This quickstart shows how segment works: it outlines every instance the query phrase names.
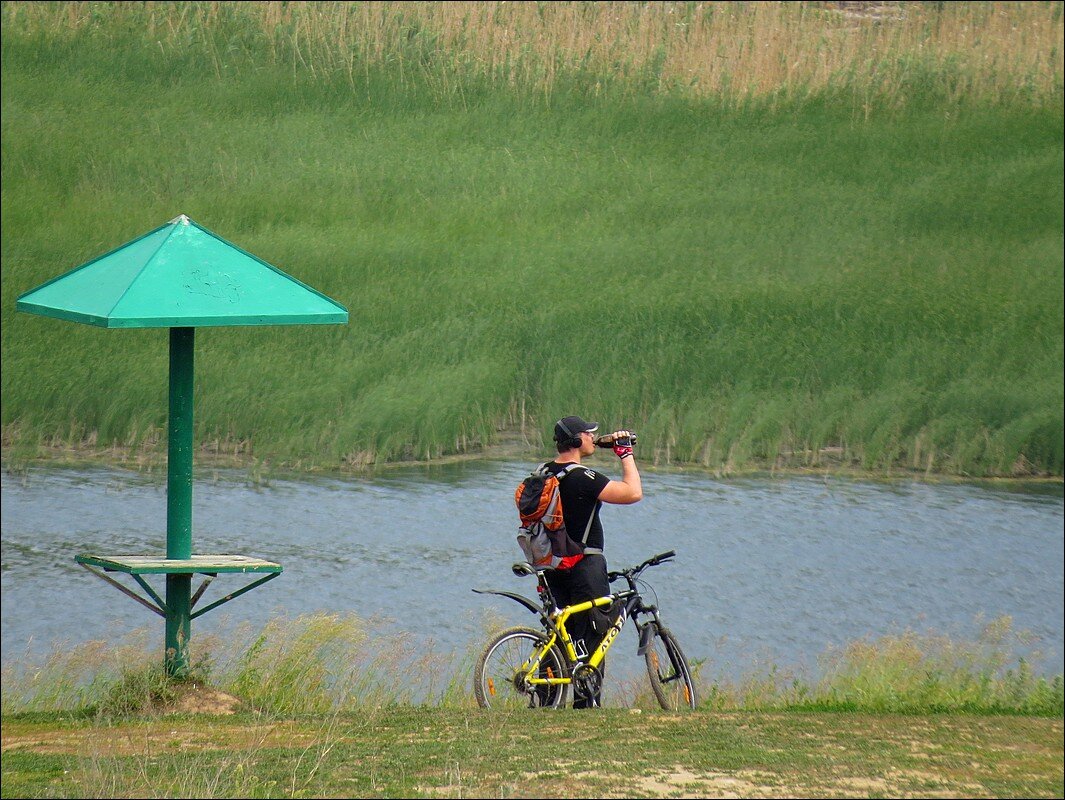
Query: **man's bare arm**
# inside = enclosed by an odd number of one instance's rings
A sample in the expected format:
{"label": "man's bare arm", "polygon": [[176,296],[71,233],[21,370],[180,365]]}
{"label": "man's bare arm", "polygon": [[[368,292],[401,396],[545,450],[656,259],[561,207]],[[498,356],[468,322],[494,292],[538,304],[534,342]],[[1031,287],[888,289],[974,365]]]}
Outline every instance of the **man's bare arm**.
{"label": "man's bare arm", "polygon": [[622,476],[621,480],[611,480],[604,488],[600,494],[598,499],[604,502],[612,504],[632,504],[641,500],[643,496],[641,478],[633,455],[629,454],[621,458]]}

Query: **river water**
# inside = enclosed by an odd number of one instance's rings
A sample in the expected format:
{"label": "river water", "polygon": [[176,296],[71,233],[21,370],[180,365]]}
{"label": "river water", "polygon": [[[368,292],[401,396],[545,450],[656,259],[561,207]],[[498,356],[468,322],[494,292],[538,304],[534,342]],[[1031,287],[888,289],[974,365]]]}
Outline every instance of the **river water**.
{"label": "river water", "polygon": [[[625,566],[667,549],[677,550],[677,560],[646,572],[668,623],[693,659],[707,659],[713,675],[736,676],[770,667],[816,673],[819,655],[856,640],[911,631],[976,641],[985,623],[1006,616],[1031,639],[1019,645],[1038,671],[1057,675],[1063,668],[1063,487],[1021,490],[912,482],[868,483],[829,477],[716,480],[703,473],[648,471],[644,476],[645,499],[634,507],[603,507],[610,566]],[[438,647],[461,652],[483,637],[485,611],[519,625],[535,619],[511,601],[474,594],[470,588],[500,588],[534,595],[531,580],[514,577],[509,568],[518,556],[512,489],[527,472],[527,464],[484,461],[389,470],[370,477],[277,479],[256,483],[244,472],[200,469],[194,487],[194,552],[251,555],[282,562],[284,575],[193,622],[193,646],[201,632],[224,633],[239,621],[259,626],[272,617],[322,611],[384,618],[385,627],[431,638]],[[46,652],[56,645],[114,638],[124,630],[156,625],[162,650],[162,620],[74,564],[74,554],[164,554],[166,501],[164,477],[110,469],[34,468],[24,475],[2,475],[2,655],[5,663]],[[203,604],[248,583],[246,576],[219,576]]]}

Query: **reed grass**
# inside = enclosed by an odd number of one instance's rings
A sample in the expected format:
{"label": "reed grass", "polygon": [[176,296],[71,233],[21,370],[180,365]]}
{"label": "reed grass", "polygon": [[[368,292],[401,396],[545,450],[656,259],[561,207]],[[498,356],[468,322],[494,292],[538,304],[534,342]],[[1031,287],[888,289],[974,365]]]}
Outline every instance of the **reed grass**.
{"label": "reed grass", "polygon": [[912,630],[852,642],[826,651],[819,660],[819,676],[808,676],[773,666],[748,672],[738,680],[712,680],[702,694],[707,709],[863,711],[873,713],[1011,713],[1059,716],[1065,712],[1065,690],[1062,677],[1036,674],[1027,659],[1017,653],[1031,644],[1026,632],[1014,630],[1009,616],[988,621],[976,641],[966,641],[933,632],[918,633]]}
{"label": "reed grass", "polygon": [[[96,640],[72,645],[68,642],[55,642],[43,660],[28,653],[21,659],[7,657],[3,668],[2,699],[5,711],[37,713],[62,712],[77,716],[94,715],[122,717],[146,712],[165,705],[174,699],[174,682],[163,673],[161,658],[149,648],[149,633],[146,628],[125,632],[111,641]],[[203,656],[221,646],[218,640],[205,635],[201,655],[190,668],[189,680],[204,682],[210,669]]]}
{"label": "reed grass", "polygon": [[203,330],[197,336],[196,439],[202,453],[230,454],[262,464],[332,469],[484,451],[510,434],[542,449],[556,417],[574,412],[641,433],[641,457],[659,464],[696,464],[724,472],[762,466],[834,467],[974,475],[1058,475],[1065,464],[1063,409],[1063,160],[1061,4],[889,4],[887,17],[850,17],[824,4],[16,3],[3,4],[2,415],[4,445],[20,459],[57,445],[158,458],[166,449],[166,338],[162,331],[105,331],[12,313],[17,295],[181,213],[337,299],[352,311],[348,327]]}
{"label": "reed grass", "polygon": [[[715,711],[843,710],[876,713],[1005,713],[1060,717],[1065,711],[1062,676],[1037,675],[1021,652],[1031,642],[1005,617],[988,622],[977,641],[965,641],[939,634],[909,631],[854,642],[822,655],[817,676],[777,667],[748,667],[735,679],[721,673],[724,666],[705,659],[692,664],[701,709]],[[199,637],[192,680],[240,698],[244,710],[273,719],[309,716],[325,719],[399,705],[473,709],[473,667],[483,642],[471,642],[464,652],[443,650],[433,641],[383,629],[380,624],[349,614],[318,614],[270,620],[261,630],[225,637]],[[134,631],[114,646],[98,642],[56,648],[41,665],[29,658],[10,663],[3,670],[4,715],[57,712],[78,716],[119,717],[165,712],[177,691],[161,673],[161,656],[144,647],[145,631]],[[656,709],[645,675],[614,677],[611,669],[605,688],[606,702],[612,707]],[[486,619],[485,642],[500,621]]]}
{"label": "reed grass", "polygon": [[901,104],[933,86],[948,99],[1053,101],[1063,87],[1061,3],[967,3],[677,2],[643,3],[587,2],[366,2],[44,3],[6,2],[4,24],[19,35],[69,43],[81,40],[113,45],[150,41],[154,55],[181,69],[191,65],[190,50],[208,56],[198,65],[219,77],[244,63],[262,60],[319,78],[343,78],[352,91],[362,90],[371,73],[384,68],[400,86],[465,103],[472,86],[502,87],[547,100],[568,80],[577,77],[599,92],[617,87],[624,94],[662,92],[719,99],[731,105],[767,95],[787,101],[821,92],[838,93],[864,108],[872,99]]}

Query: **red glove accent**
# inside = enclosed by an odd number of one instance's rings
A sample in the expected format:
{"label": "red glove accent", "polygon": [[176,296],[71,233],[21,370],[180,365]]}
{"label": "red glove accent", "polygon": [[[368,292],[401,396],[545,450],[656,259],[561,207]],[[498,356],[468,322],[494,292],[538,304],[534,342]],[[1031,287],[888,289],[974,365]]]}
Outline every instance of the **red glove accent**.
{"label": "red glove accent", "polygon": [[613,448],[614,453],[621,459],[629,456],[633,456],[633,449],[631,445],[623,445],[615,444]]}

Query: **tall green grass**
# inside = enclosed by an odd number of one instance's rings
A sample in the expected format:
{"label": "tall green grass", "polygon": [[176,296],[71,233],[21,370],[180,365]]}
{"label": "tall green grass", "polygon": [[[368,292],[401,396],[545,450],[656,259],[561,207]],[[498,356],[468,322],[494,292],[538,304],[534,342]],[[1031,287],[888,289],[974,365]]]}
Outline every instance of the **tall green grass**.
{"label": "tall green grass", "polygon": [[[743,92],[646,80],[645,64],[616,64],[592,51],[583,67],[528,46],[525,67],[487,58],[500,23],[430,36],[444,21],[436,4],[369,5],[381,22],[359,26],[336,4],[130,4],[6,4],[2,37],[2,419],[5,444],[29,452],[54,443],[159,453],[166,422],[166,334],[162,331],[107,331],[14,313],[15,298],[32,287],[182,213],[347,305],[352,322],[340,328],[203,329],[197,337],[196,437],[202,447],[292,465],[333,468],[478,451],[517,429],[538,448],[558,416],[573,412],[640,431],[642,455],[656,462],[699,464],[726,472],[761,465],[818,466],[839,460],[872,470],[905,469],[971,475],[1063,474],[1063,141],[1060,4],[990,5],[966,26],[921,7],[923,27],[877,20],[874,32],[896,63],[917,64],[887,81],[858,47],[824,83],[775,84],[745,60]],[[973,61],[916,32],[957,26],[997,44],[993,82]],[[575,5],[548,4],[526,38],[601,31],[606,5],[569,24]],[[711,5],[731,20],[783,43],[791,18],[743,18],[742,4]],[[654,40],[682,46],[658,20]],[[639,31],[652,21],[632,18],[626,36]]]}
{"label": "tall green grass", "polygon": [[881,713],[1011,713],[1061,715],[1065,709],[1065,687],[1062,676],[1039,675],[1018,649],[1030,645],[1028,634],[1014,629],[1010,617],[1001,617],[987,622],[976,640],[960,640],[940,633],[907,631],[852,642],[826,651],[819,659],[817,676],[774,666],[748,671],[738,679],[714,679],[707,682],[702,695],[705,707],[718,710],[824,710]]}
{"label": "tall green grass", "polygon": [[[1021,653],[1030,642],[1006,617],[989,622],[977,640],[965,641],[934,633],[906,632],[853,642],[823,655],[816,675],[777,668],[742,667],[737,678],[726,675],[727,665],[708,660],[692,665],[701,709],[718,711],[843,710],[876,713],[1006,713],[1059,716],[1065,711],[1062,677],[1037,674]],[[218,689],[239,701],[239,710],[277,717],[316,715],[324,719],[378,708],[406,705],[459,708],[476,706],[472,690],[474,664],[482,642],[471,642],[467,653],[443,651],[431,640],[393,632],[350,614],[314,614],[272,620],[262,628],[225,638],[201,636],[190,681]],[[60,712],[80,716],[120,717],[173,711],[182,686],[162,674],[161,654],[146,646],[146,631],[134,631],[117,643],[92,642],[75,646],[59,645],[42,661],[33,657],[8,662],[3,673],[4,714]],[[636,676],[609,676],[604,690],[608,706],[657,708],[642,669]],[[499,626],[496,620],[485,620],[485,642]]]}
{"label": "tall green grass", "polygon": [[179,680],[164,675],[160,655],[151,647],[147,629],[132,630],[113,643],[94,641],[72,646],[59,642],[43,657],[28,654],[20,659],[7,659],[3,673],[3,713],[42,713],[53,712],[110,717],[174,711],[181,695],[206,685],[233,698],[236,709],[275,716],[326,715],[383,706],[420,704],[444,707],[475,705],[471,689],[473,654],[442,653],[432,639],[386,630],[383,625],[349,614],[317,614],[274,618],[258,630],[244,624],[222,637],[209,634],[200,636],[188,675]]}

